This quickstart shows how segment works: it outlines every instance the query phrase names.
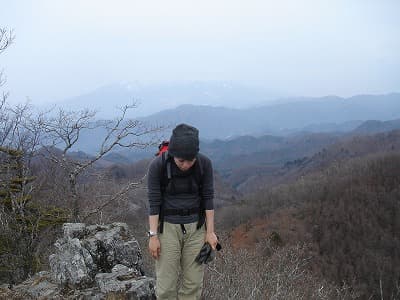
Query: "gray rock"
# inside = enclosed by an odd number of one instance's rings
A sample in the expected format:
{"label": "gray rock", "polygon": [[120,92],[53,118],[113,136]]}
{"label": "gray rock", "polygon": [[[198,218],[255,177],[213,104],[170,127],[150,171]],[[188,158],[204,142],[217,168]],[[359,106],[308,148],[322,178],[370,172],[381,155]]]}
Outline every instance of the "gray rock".
{"label": "gray rock", "polygon": [[98,273],[95,278],[96,283],[99,288],[103,293],[116,292],[124,292],[130,289],[135,282],[146,278],[139,273],[137,269],[128,267],[123,265],[117,265],[113,267],[113,268],[111,273]]}
{"label": "gray rock", "polygon": [[86,233],[86,225],[83,223],[64,223],[63,226],[63,233],[64,237],[68,238],[76,238],[81,239],[85,237]]}
{"label": "gray rock", "polygon": [[65,238],[57,240],[55,244],[57,253],[50,255],[49,259],[50,265],[54,280],[62,286],[73,288],[83,288],[91,286],[93,282],[93,278],[97,269],[92,257],[88,250],[82,246],[81,241],[76,238]]}
{"label": "gray rock", "polygon": [[56,284],[52,281],[52,277],[50,273],[42,271],[36,274],[21,284],[16,286],[11,289],[13,290],[17,290],[19,295],[23,299],[62,299],[60,295],[61,288]]}
{"label": "gray rock", "polygon": [[142,257],[140,248],[136,239],[129,234],[128,227],[126,223],[115,223],[108,225],[93,225],[87,226],[82,223],[66,223],[63,227],[64,236],[55,242],[55,253],[49,256],[51,272],[40,272],[24,282],[11,288],[8,284],[0,286],[0,298],[11,299],[74,299],[87,300],[122,299],[151,300],[156,299],[154,287],[155,283],[154,279],[142,276]]}
{"label": "gray rock", "polygon": [[146,278],[132,283],[132,285],[128,291],[126,293],[127,299],[132,299],[132,300],[136,299],[145,300],[150,300],[156,299],[155,292],[155,280],[151,278]]}
{"label": "gray rock", "polygon": [[140,269],[142,262],[142,257],[139,245],[136,239],[129,237],[128,228],[126,224],[122,223],[114,223],[108,226],[96,227],[92,227],[89,229],[90,235],[82,241],[82,245],[88,250],[96,264],[98,272],[111,272],[112,267],[117,264],[123,264],[129,267],[134,267]]}
{"label": "gray rock", "polygon": [[90,225],[86,226],[86,231],[88,234],[89,235],[94,235],[96,232],[108,230],[109,229],[109,225],[102,225],[97,224],[93,225]]}

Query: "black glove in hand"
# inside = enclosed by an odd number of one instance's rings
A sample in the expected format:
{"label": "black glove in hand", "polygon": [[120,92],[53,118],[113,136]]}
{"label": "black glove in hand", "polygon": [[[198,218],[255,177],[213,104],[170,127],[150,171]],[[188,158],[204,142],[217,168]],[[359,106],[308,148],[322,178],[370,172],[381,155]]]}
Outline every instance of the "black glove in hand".
{"label": "black glove in hand", "polygon": [[[200,264],[206,264],[214,260],[215,256],[215,251],[211,248],[210,244],[206,243],[202,246],[202,247],[198,255],[196,256],[195,261]],[[222,248],[220,244],[218,243],[216,247],[217,251],[218,251]]]}

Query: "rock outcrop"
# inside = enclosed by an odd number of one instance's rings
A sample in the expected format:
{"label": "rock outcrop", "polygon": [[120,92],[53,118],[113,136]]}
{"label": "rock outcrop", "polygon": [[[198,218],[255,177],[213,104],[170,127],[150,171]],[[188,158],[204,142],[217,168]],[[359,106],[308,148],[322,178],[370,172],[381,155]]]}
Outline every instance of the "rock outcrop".
{"label": "rock outcrop", "polygon": [[0,299],[115,299],[138,299],[143,300],[156,299],[154,287],[155,283],[154,279],[143,276],[141,251],[137,240],[129,234],[127,224],[121,223],[115,223],[108,225],[93,225],[87,226],[82,223],[65,223],[63,227],[64,236],[55,242],[56,252],[49,257],[51,271],[39,272],[21,284],[11,287],[4,285],[0,286]]}

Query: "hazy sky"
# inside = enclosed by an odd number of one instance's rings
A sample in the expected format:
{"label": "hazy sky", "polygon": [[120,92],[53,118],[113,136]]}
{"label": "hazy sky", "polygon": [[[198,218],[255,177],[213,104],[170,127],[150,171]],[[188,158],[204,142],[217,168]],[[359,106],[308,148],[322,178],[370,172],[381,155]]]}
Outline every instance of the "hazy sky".
{"label": "hazy sky", "polygon": [[379,0],[283,0],[267,1],[203,0],[199,1],[179,0],[125,0],[56,0],[14,1],[8,0],[0,3],[0,27],[13,28],[16,36],[14,44],[0,56],[0,65],[9,80],[3,89],[10,91],[13,99],[28,97],[35,103],[66,98],[88,92],[100,86],[121,81],[227,80],[263,86],[290,95],[318,96],[332,94],[347,96],[362,93],[400,92],[400,1]]}

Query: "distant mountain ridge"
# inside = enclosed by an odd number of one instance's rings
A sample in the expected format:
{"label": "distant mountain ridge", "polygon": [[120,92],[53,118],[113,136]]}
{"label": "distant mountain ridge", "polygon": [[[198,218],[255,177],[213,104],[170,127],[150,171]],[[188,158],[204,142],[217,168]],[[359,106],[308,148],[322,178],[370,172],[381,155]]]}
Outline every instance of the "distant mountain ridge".
{"label": "distant mountain ridge", "polygon": [[[399,149],[400,119],[382,122],[370,120],[363,123],[355,129],[349,132],[335,132],[307,133],[301,132],[287,136],[266,135],[257,137],[251,136],[242,136],[226,140],[201,141],[200,146],[201,152],[210,157],[217,172],[229,185],[242,191],[257,190],[260,180],[271,184],[275,184],[299,176],[304,172],[319,168],[335,159],[345,159],[388,150]],[[140,151],[124,150],[111,153],[100,160],[96,165],[100,167],[106,167],[114,165],[127,166],[142,159],[151,160],[156,150],[156,147]],[[90,155],[78,151],[70,153],[74,159],[88,159]]]}
{"label": "distant mountain ridge", "polygon": [[[325,167],[333,162],[380,153],[385,153],[398,152],[400,148],[400,121],[399,126],[393,130],[381,131],[377,133],[357,134],[354,131],[348,134],[336,135],[324,133],[320,134],[300,135],[293,138],[285,138],[276,150],[267,148],[260,152],[244,152],[238,155],[230,153],[226,155],[225,160],[214,155],[215,166],[224,177],[226,181],[243,192],[255,191],[263,187],[267,184],[272,185],[285,182]],[[255,140],[256,146],[263,142],[258,139]],[[223,151],[222,146],[219,151]]]}
{"label": "distant mountain ridge", "polygon": [[237,109],[221,107],[215,107],[200,105],[183,105],[173,109],[165,110],[141,119],[151,123],[164,124],[172,126],[183,122],[191,124],[199,128],[202,137],[206,139],[225,139],[236,136],[245,135],[263,135],[267,134],[278,135],[284,135],[304,130],[313,125],[312,132],[318,132],[318,123],[323,127],[330,123],[330,130],[335,126],[331,125],[347,123],[344,131],[354,130],[362,121],[371,120],[385,121],[400,118],[400,93],[394,93],[385,95],[363,95],[346,98],[335,97],[309,98],[302,101],[297,99],[292,102],[288,100],[284,103],[273,104],[244,109]]}
{"label": "distant mountain ridge", "polygon": [[363,123],[355,129],[353,131],[354,134],[372,134],[377,133],[394,130],[400,128],[400,119],[396,119],[396,120],[383,121],[373,120],[369,120]]}
{"label": "distant mountain ridge", "polygon": [[132,117],[146,116],[164,110],[174,108],[180,105],[188,103],[200,103],[204,105],[223,106],[227,106],[237,108],[241,108],[266,102],[282,95],[262,87],[247,85],[229,81],[184,81],[161,83],[146,83],[138,82],[123,82],[106,85],[88,93],[67,99],[59,105],[73,110],[85,108],[89,108],[99,111],[98,116],[101,118],[112,118],[117,111],[117,107],[136,102],[138,107],[132,112]]}
{"label": "distant mountain ridge", "polygon": [[358,95],[347,98],[343,98],[335,96],[278,98],[278,94],[261,87],[254,87],[227,81],[189,81],[154,84],[135,82],[125,82],[104,86],[92,92],[66,100],[61,105],[68,109],[77,110],[86,107],[99,111],[98,118],[111,119],[118,113],[117,108],[138,100],[137,108],[131,111],[129,116],[154,123],[163,124],[173,126],[178,123],[185,122],[200,128],[202,139],[226,139],[243,135],[284,135],[299,131],[320,132],[331,132],[335,130],[343,132],[353,130],[364,121],[369,120],[387,121],[400,118],[400,93],[395,93],[379,95]]}
{"label": "distant mountain ridge", "polygon": [[[373,120],[380,122],[386,122],[390,120],[400,119],[400,94],[393,93],[386,95],[369,95],[352,97],[347,99],[336,97],[310,98],[293,99],[293,103],[287,98],[284,103],[278,103],[243,109],[239,109],[201,105],[182,105],[176,108],[165,110],[149,116],[138,119],[151,126],[156,124],[165,126],[166,130],[162,133],[164,139],[168,139],[174,126],[182,122],[191,124],[199,129],[202,141],[211,141],[215,139],[228,140],[241,136],[252,136],[256,137],[268,135],[277,136],[288,136],[301,133],[333,132],[340,133],[350,132],[360,126],[364,121]],[[80,150],[92,154],[98,147],[98,143],[105,132],[95,130],[87,133],[83,133],[83,137],[74,151]],[[138,150],[136,156],[146,157],[148,150],[144,151]],[[381,126],[392,126],[388,122]],[[357,130],[368,130],[367,128]]]}

